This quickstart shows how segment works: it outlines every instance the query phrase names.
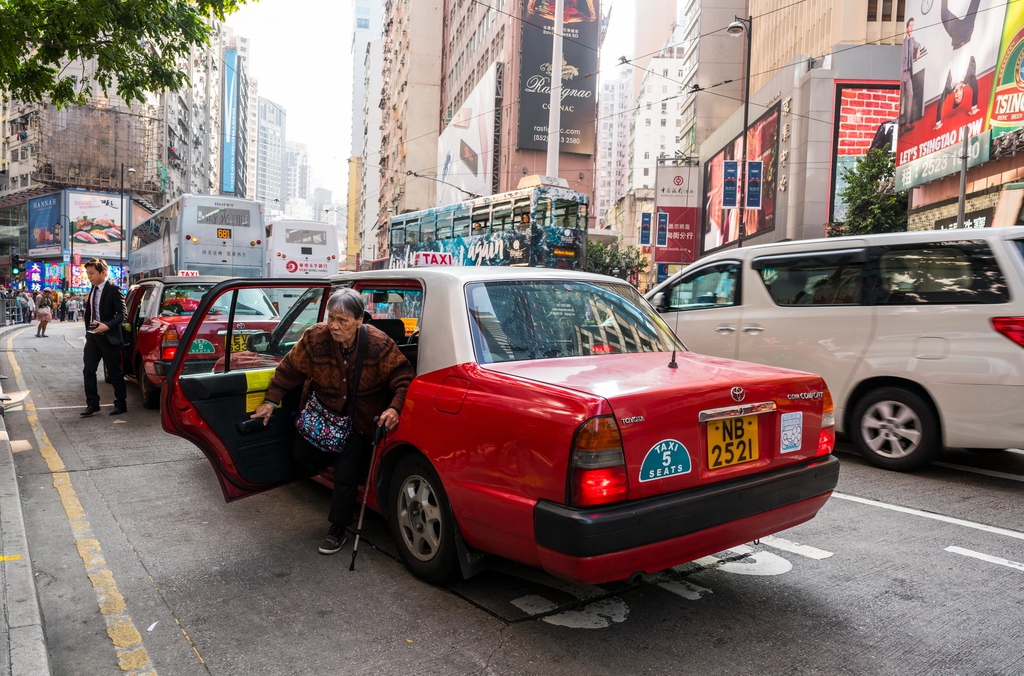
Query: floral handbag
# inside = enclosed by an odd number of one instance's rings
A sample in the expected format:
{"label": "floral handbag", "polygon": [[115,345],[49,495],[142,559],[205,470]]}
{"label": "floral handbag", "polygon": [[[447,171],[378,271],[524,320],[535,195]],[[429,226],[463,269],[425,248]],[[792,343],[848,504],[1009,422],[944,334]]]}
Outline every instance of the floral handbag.
{"label": "floral handbag", "polygon": [[[295,424],[297,431],[313,446],[322,452],[339,453],[343,451],[353,428],[352,415],[342,415],[334,412],[322,403],[313,390],[305,406],[296,419]],[[355,388],[351,402],[350,411],[354,416],[367,338],[367,329],[361,326],[358,342],[355,366]]]}

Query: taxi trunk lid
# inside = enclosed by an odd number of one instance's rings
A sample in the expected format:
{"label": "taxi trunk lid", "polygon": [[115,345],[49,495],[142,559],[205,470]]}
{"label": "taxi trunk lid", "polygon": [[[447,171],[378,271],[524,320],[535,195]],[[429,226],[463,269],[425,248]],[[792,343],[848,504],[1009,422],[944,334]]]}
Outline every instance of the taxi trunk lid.
{"label": "taxi trunk lid", "polygon": [[[602,397],[610,404],[621,434],[628,478],[628,499],[637,499],[731,479],[810,459],[816,454],[821,421],[824,380],[812,374],[688,353],[677,354],[677,368],[670,368],[668,353],[641,353],[513,362],[489,365],[489,369]],[[751,436],[756,440],[756,458],[751,447]],[[710,420],[700,421],[702,411]]]}

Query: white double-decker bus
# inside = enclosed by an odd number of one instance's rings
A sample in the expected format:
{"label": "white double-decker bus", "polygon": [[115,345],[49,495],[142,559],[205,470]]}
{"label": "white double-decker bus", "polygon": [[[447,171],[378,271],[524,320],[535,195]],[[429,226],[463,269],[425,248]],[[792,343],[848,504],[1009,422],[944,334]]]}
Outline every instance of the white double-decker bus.
{"label": "white double-decker bus", "polygon": [[265,235],[267,244],[266,275],[269,278],[316,277],[322,278],[339,273],[339,248],[337,227],[326,223],[302,220],[277,220],[267,225]]}
{"label": "white double-decker bus", "polygon": [[266,273],[266,251],[263,206],[256,202],[230,196],[186,194],[168,204],[144,222],[132,228],[129,259],[130,279],[133,284],[143,278],[179,275],[183,270],[206,276],[247,277],[260,278]]}

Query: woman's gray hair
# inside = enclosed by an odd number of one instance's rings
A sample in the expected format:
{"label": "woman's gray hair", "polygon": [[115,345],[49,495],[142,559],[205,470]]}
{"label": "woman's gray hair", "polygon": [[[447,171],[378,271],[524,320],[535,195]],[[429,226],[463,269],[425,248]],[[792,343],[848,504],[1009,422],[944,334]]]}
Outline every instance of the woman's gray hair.
{"label": "woman's gray hair", "polygon": [[365,305],[361,294],[350,288],[343,288],[333,293],[328,300],[327,305],[327,310],[328,314],[332,313],[343,312],[350,315],[356,319],[362,318],[365,311]]}

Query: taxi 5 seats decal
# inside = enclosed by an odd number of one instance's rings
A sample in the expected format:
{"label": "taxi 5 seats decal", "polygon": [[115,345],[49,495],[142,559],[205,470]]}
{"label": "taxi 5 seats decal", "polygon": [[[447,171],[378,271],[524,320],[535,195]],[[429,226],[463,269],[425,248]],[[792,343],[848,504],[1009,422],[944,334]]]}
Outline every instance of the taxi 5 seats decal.
{"label": "taxi 5 seats decal", "polygon": [[688,473],[691,471],[691,461],[687,450],[681,442],[673,439],[669,439],[659,442],[649,450],[642,464],[639,478],[640,482],[650,481]]}

